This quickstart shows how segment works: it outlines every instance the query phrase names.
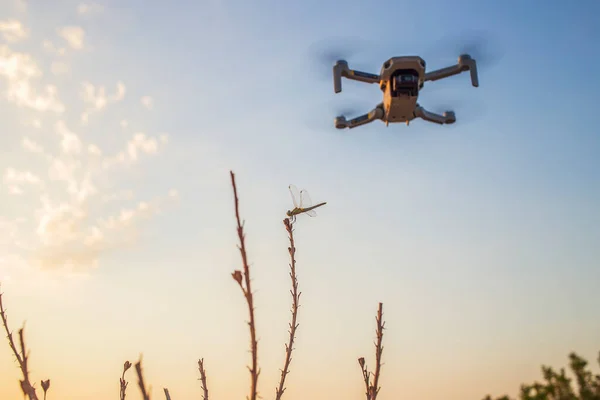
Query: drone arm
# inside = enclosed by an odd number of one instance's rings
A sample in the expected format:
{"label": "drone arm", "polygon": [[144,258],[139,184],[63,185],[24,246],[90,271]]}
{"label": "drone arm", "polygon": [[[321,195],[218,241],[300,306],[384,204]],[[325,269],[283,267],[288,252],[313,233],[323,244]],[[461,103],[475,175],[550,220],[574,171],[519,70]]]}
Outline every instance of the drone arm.
{"label": "drone arm", "polygon": [[376,107],[368,113],[352,119],[347,121],[344,116],[337,117],[335,120],[335,127],[339,129],[349,128],[350,129],[373,122],[375,120],[384,118],[384,111],[381,104]]}
{"label": "drone arm", "polygon": [[467,55],[460,56],[456,65],[432,71],[425,74],[424,81],[434,81],[445,78],[462,73],[462,72],[470,70],[471,80],[473,87],[479,87],[477,68],[476,61]]}
{"label": "drone arm", "polygon": [[348,79],[354,80],[366,83],[379,83],[380,79],[379,75],[364,72],[350,69],[346,61],[341,60],[335,63],[333,68],[334,82],[334,92],[337,93],[341,92],[342,88],[341,78],[344,77]]}
{"label": "drone arm", "polygon": [[426,110],[418,104],[415,109],[415,117],[421,118],[426,121],[436,123],[441,125],[446,124],[453,124],[456,120],[455,116],[453,112],[447,112],[442,115],[437,114]]}

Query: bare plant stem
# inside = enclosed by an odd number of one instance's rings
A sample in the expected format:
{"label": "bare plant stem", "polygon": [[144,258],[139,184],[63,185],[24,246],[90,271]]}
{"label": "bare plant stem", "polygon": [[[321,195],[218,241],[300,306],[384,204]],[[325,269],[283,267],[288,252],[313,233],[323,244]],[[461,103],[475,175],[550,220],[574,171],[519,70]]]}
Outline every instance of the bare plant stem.
{"label": "bare plant stem", "polygon": [[240,243],[238,246],[241,254],[243,266],[243,277],[244,281],[242,283],[242,272],[237,270],[232,273],[232,276],[238,283],[244,295],[248,305],[249,313],[250,344],[252,356],[252,365],[249,369],[251,377],[251,391],[249,400],[257,400],[257,386],[259,374],[257,358],[257,346],[255,322],[253,298],[253,294],[251,288],[250,272],[247,257],[247,253],[245,245],[245,235],[243,229],[244,222],[242,223],[239,212],[239,203],[234,173],[230,170],[231,179],[234,195],[235,210],[237,225],[237,232]]}
{"label": "bare plant stem", "polygon": [[206,371],[204,367],[204,362],[203,358],[198,360],[198,365],[200,376],[200,378],[202,385],[201,387],[203,391],[203,400],[209,400],[209,396],[207,384]]}
{"label": "bare plant stem", "polygon": [[365,384],[366,392],[365,390],[366,400],[370,400],[370,373],[365,363],[365,359],[361,356],[358,360],[361,370],[363,376],[363,380]]}
{"label": "bare plant stem", "polygon": [[21,388],[24,394],[28,396],[30,400],[39,400],[35,389],[31,383],[29,378],[28,363],[28,359],[29,355],[26,349],[24,337],[24,328],[19,329],[18,334],[20,347],[19,351],[15,344],[13,336],[8,326],[7,316],[2,301],[2,293],[0,293],[0,317],[9,341],[9,345],[15,356],[24,379],[20,381]]}
{"label": "bare plant stem", "polygon": [[[383,349],[382,341],[383,337],[383,331],[385,327],[385,324],[383,320],[383,305],[380,301],[378,309],[376,320],[377,325],[376,330],[375,354],[376,358],[376,365],[374,373],[369,372],[367,366],[366,366],[364,357],[360,357],[358,360],[366,387],[366,400],[376,400],[378,394],[380,389],[379,385],[379,381],[381,370],[381,360]],[[373,380],[372,385],[370,382],[371,375],[373,375]]]}
{"label": "bare plant stem", "polygon": [[168,388],[164,388],[163,391],[164,389],[164,395],[165,393],[166,400],[171,400],[170,394]]}
{"label": "bare plant stem", "polygon": [[138,377],[138,385],[142,395],[143,400],[150,400],[150,397],[147,391],[144,381],[142,367],[142,362],[141,355],[139,360],[135,365],[136,372]]}
{"label": "bare plant stem", "polygon": [[126,389],[128,385],[128,383],[125,379],[125,374],[127,370],[132,366],[131,362],[127,361],[124,363],[122,375],[120,379],[120,400],[125,400],[126,394]]}
{"label": "bare plant stem", "polygon": [[374,375],[373,384],[371,388],[371,400],[376,400],[378,394],[380,389],[378,385],[380,376],[381,368],[381,360],[383,349],[382,341],[383,337],[383,331],[385,323],[382,318],[383,316],[383,304],[380,302],[378,306],[378,310],[376,320],[377,326],[376,330],[376,334],[377,340],[375,344],[376,358],[376,367]]}
{"label": "bare plant stem", "polygon": [[296,272],[295,246],[293,234],[293,224],[288,217],[283,221],[289,237],[290,245],[288,249],[290,256],[290,273],[289,273],[292,283],[292,288],[290,292],[292,296],[292,304],[291,308],[292,318],[289,327],[289,338],[288,342],[285,346],[285,360],[283,369],[281,371],[281,376],[278,389],[276,387],[276,400],[280,400],[281,399],[286,388],[284,387],[286,378],[289,373],[289,368],[292,358],[293,347],[296,331],[299,325],[297,322],[299,303],[301,292],[298,291],[298,284]]}

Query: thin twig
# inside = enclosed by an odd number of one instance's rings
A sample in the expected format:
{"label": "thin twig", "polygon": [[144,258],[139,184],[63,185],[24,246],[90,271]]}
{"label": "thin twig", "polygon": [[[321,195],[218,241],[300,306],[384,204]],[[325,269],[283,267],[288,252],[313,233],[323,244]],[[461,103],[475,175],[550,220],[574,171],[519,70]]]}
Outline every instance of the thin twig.
{"label": "thin twig", "polygon": [[381,368],[381,360],[383,349],[382,341],[383,337],[383,332],[385,323],[382,318],[383,314],[382,307],[383,309],[383,305],[380,301],[378,309],[376,320],[377,324],[376,332],[377,342],[375,343],[376,357],[376,367],[374,375],[373,384],[371,388],[371,400],[376,400],[378,394],[380,389],[378,385],[380,376]]}
{"label": "thin twig", "polygon": [[203,358],[198,360],[198,367],[200,375],[200,378],[202,386],[201,387],[203,391],[203,400],[209,400],[209,396],[207,384],[206,371],[204,367],[204,362]]}
{"label": "thin twig", "polygon": [[[382,365],[381,360],[383,349],[382,343],[383,335],[383,331],[385,327],[385,324],[383,320],[383,304],[379,303],[376,320],[377,324],[376,333],[377,340],[375,343],[375,347],[376,365],[374,373],[369,372],[363,356],[358,359],[366,389],[366,400],[376,400],[378,394],[380,389],[379,385],[379,381]],[[371,374],[374,382],[370,383]]]}
{"label": "thin twig", "polygon": [[364,357],[360,357],[358,360],[361,370],[363,376],[363,380],[365,384],[366,392],[365,390],[366,400],[370,400],[370,374],[367,368]]}
{"label": "thin twig", "polygon": [[165,394],[166,400],[171,400],[171,399],[168,388],[165,388],[163,389]]}
{"label": "thin twig", "polygon": [[301,292],[298,291],[298,284],[296,272],[295,246],[293,234],[293,225],[289,218],[283,219],[283,221],[289,237],[290,245],[288,249],[290,256],[290,273],[289,273],[292,283],[292,288],[290,292],[292,296],[292,308],[291,306],[292,319],[289,325],[289,340],[285,347],[285,360],[283,369],[281,371],[281,376],[278,389],[276,387],[276,400],[280,400],[286,389],[284,386],[286,377],[289,372],[289,368],[292,358],[293,346],[295,338],[296,330],[299,325],[297,322],[297,317]]}
{"label": "thin twig", "polygon": [[0,317],[6,333],[9,345],[15,356],[24,379],[20,381],[21,388],[24,394],[28,396],[30,400],[38,400],[36,390],[31,383],[29,378],[28,363],[28,351],[27,353],[24,337],[24,328],[19,329],[18,333],[20,348],[20,352],[16,347],[12,333],[8,326],[6,311],[3,305],[2,298],[2,294],[0,291]]}
{"label": "thin twig", "polygon": [[150,397],[146,388],[144,381],[141,362],[142,364],[142,358],[141,355],[139,360],[135,365],[136,372],[138,377],[138,383],[143,399],[144,400],[150,400]]}
{"label": "thin twig", "polygon": [[125,400],[126,394],[126,389],[128,385],[128,383],[125,379],[125,374],[128,369],[132,366],[131,362],[127,361],[124,363],[122,375],[120,379],[120,400]]}
{"label": "thin twig", "polygon": [[249,316],[250,344],[252,356],[252,366],[248,367],[251,377],[251,391],[249,400],[257,400],[257,385],[260,372],[258,368],[257,355],[257,346],[255,322],[253,299],[253,294],[251,288],[251,284],[249,267],[247,259],[247,252],[245,246],[245,235],[243,229],[244,223],[241,222],[239,211],[239,203],[234,173],[230,170],[231,179],[234,195],[235,210],[238,236],[240,243],[238,246],[241,254],[243,266],[243,275],[244,281],[242,281],[242,272],[237,270],[232,273],[232,276],[239,285],[247,301],[249,312]]}

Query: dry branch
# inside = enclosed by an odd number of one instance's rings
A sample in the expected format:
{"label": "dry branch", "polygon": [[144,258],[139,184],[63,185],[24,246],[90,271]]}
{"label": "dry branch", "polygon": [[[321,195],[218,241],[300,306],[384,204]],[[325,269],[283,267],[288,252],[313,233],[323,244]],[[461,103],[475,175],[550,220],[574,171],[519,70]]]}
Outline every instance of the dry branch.
{"label": "dry branch", "polygon": [[140,355],[140,358],[136,364],[135,365],[136,372],[138,377],[138,385],[142,395],[143,399],[144,400],[150,400],[150,396],[144,382],[142,367],[142,359]]}
{"label": "dry branch", "polygon": [[257,361],[257,346],[255,320],[254,312],[253,295],[251,288],[250,272],[247,257],[247,253],[245,245],[245,236],[243,228],[244,224],[241,220],[239,210],[239,203],[234,173],[230,170],[231,181],[233,189],[234,195],[235,212],[237,225],[237,232],[240,244],[238,246],[241,254],[243,267],[243,274],[238,269],[232,273],[232,277],[239,285],[247,302],[249,311],[249,317],[250,343],[252,358],[252,366],[248,367],[251,377],[251,391],[249,400],[257,400],[257,385],[260,372]]}
{"label": "dry branch", "polygon": [[128,383],[125,379],[125,374],[127,370],[132,366],[131,362],[127,361],[124,363],[122,375],[120,379],[120,400],[125,400],[126,394],[126,389],[128,385]]}
{"label": "dry branch", "polygon": [[207,384],[206,371],[204,367],[204,362],[203,358],[198,360],[198,367],[200,375],[200,378],[202,386],[201,387],[203,391],[203,400],[209,400],[209,396]]}
{"label": "dry branch", "polygon": [[[24,328],[19,329],[18,333],[19,343],[19,348],[18,350],[14,340],[13,335],[8,326],[6,311],[3,305],[2,298],[2,294],[0,291],[0,317],[6,333],[10,348],[15,356],[20,369],[23,376],[23,380],[20,380],[20,385],[24,395],[28,396],[30,400],[39,400],[35,389],[30,380],[28,366],[29,354],[26,348],[24,336]],[[46,381],[42,381],[42,385],[44,389],[44,398],[51,382],[48,380]]]}
{"label": "dry branch", "polygon": [[[358,359],[366,389],[366,400],[376,400],[378,394],[380,389],[379,385],[379,381],[381,370],[381,360],[383,349],[382,341],[385,324],[383,320],[383,305],[380,301],[376,318],[377,327],[376,328],[376,335],[375,350],[376,362],[375,373],[370,373],[367,367],[363,356]],[[372,384],[370,379],[371,375],[373,377]]]}
{"label": "dry branch", "polygon": [[289,327],[289,339],[287,344],[285,344],[285,357],[284,366],[281,372],[281,376],[278,388],[276,388],[276,400],[280,400],[286,390],[285,386],[285,380],[289,372],[289,368],[292,358],[293,346],[295,338],[296,330],[299,325],[297,322],[297,317],[299,305],[299,299],[301,294],[298,290],[298,284],[296,272],[295,247],[293,232],[293,224],[288,217],[283,220],[290,242],[288,249],[290,256],[290,273],[289,273],[292,283],[292,288],[290,292],[292,296],[292,304],[291,308],[292,318]]}
{"label": "dry branch", "polygon": [[165,393],[166,400],[171,400],[170,394],[168,388],[164,388],[163,391],[164,389],[164,395]]}

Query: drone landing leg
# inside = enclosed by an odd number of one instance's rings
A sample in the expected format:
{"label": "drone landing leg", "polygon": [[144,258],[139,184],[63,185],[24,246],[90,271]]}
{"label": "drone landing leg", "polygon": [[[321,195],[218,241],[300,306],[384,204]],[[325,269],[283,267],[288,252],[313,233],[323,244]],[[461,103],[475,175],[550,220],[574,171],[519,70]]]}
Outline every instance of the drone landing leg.
{"label": "drone landing leg", "polygon": [[427,111],[421,106],[417,105],[415,109],[415,116],[429,122],[431,122],[443,125],[444,124],[451,124],[455,122],[456,118],[453,112],[445,112],[444,115],[441,115]]}
{"label": "drone landing leg", "polygon": [[343,129],[348,128],[350,129],[373,122],[375,120],[383,118],[384,114],[383,106],[380,104],[370,112],[361,116],[357,117],[347,121],[344,116],[340,116],[335,119],[335,127],[338,129]]}

